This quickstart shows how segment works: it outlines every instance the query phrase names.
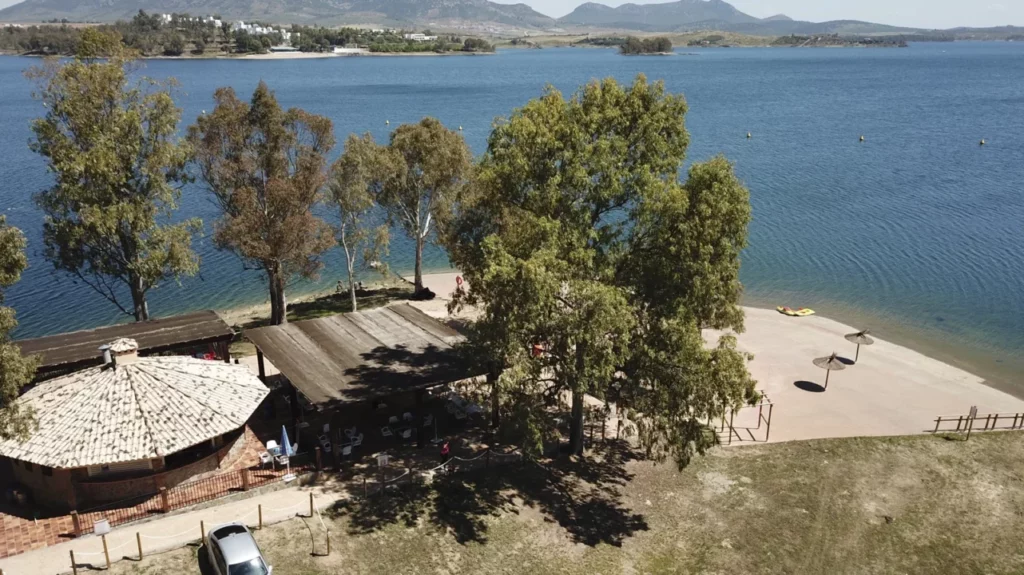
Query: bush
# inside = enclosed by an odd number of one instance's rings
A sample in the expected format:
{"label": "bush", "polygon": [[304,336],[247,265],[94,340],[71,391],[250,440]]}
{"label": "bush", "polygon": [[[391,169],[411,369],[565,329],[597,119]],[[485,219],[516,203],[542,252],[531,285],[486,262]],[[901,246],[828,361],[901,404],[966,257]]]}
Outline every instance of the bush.
{"label": "bush", "polygon": [[183,54],[185,50],[185,43],[183,38],[177,34],[172,34],[166,41],[163,46],[163,54],[166,56],[179,56]]}

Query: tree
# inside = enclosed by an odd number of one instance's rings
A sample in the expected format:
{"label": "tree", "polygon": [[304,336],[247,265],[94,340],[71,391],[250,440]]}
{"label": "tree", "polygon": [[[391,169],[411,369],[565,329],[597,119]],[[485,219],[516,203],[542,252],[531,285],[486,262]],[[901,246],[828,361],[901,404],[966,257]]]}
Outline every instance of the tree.
{"label": "tree", "polygon": [[495,125],[471,188],[456,207],[446,240],[452,260],[468,279],[469,292],[457,292],[454,305],[481,304],[483,329],[471,333],[486,360],[499,362],[503,368],[498,384],[503,413],[511,415],[503,427],[513,427],[531,451],[553,426],[546,407],[570,397],[570,452],[581,454],[585,394],[636,412],[644,446],[653,457],[673,456],[682,465],[708,441],[700,422],[737,406],[752,394],[753,383],[733,339],[724,338],[715,349],[705,350],[700,326],[742,329],[742,314],[739,309],[738,254],[745,242],[750,200],[724,160],[695,165],[685,185],[677,181],[689,139],[684,126],[685,100],[665,92],[662,83],[649,84],[641,74],[632,87],[622,87],[611,79],[587,85],[568,101],[552,89]]}
{"label": "tree", "polygon": [[375,164],[378,155],[372,136],[368,134],[361,138],[352,134],[347,140],[344,153],[331,168],[331,179],[328,187],[331,199],[339,211],[339,223],[336,229],[338,243],[345,253],[347,274],[352,311],[357,311],[355,280],[357,268],[361,270],[373,269],[386,274],[386,268],[380,262],[381,255],[387,251],[389,239],[387,224],[374,225],[369,221],[376,206],[371,185],[372,175],[379,170]]}
{"label": "tree", "polygon": [[169,56],[179,56],[183,54],[185,50],[185,44],[184,40],[180,34],[174,33],[169,36],[164,47],[164,55]]}
{"label": "tree", "polygon": [[205,51],[206,47],[206,43],[202,40],[195,40],[194,45],[193,54],[202,55]]}
{"label": "tree", "polygon": [[400,226],[415,243],[415,291],[422,292],[422,254],[424,246],[435,239],[438,226],[448,221],[452,204],[468,179],[472,165],[472,154],[459,132],[446,129],[437,119],[427,117],[416,124],[404,124],[394,131],[387,146],[376,145],[370,136],[366,136],[361,144],[364,165],[368,167],[364,180],[376,201],[384,210],[390,224]]}
{"label": "tree", "polygon": [[[22,357],[19,348],[10,338],[10,333],[17,326],[14,310],[8,307],[0,306],[0,439],[7,440],[14,438],[26,440],[33,430],[35,422],[32,412],[16,402],[22,388],[31,382],[38,363],[35,357]],[[23,234],[16,228],[7,225],[5,216],[0,216],[0,305],[4,300],[3,288],[9,287],[18,281],[21,273],[27,266],[27,260],[24,254],[25,240]]]}
{"label": "tree", "polygon": [[[117,33],[104,33],[91,28],[83,31],[77,57],[66,63],[50,61],[28,73],[40,86],[37,96],[47,109],[45,116],[34,121],[32,149],[45,158],[56,182],[53,187],[36,195],[35,201],[45,215],[43,234],[45,256],[59,270],[76,277],[139,322],[150,318],[146,294],[167,279],[196,274],[199,260],[190,247],[192,236],[202,229],[198,218],[171,224],[181,186],[188,180],[184,170],[191,153],[189,146],[178,140],[177,129],[180,113],[170,94],[171,84],[145,79],[132,84],[127,74],[133,56],[123,50]],[[124,288],[131,294],[131,307],[122,303]]]}
{"label": "tree", "polygon": [[216,106],[211,114],[201,116],[189,130],[189,138],[196,150],[195,158],[202,179],[214,196],[223,214],[216,225],[214,238],[218,248],[234,252],[250,267],[266,274],[271,302],[271,322],[275,325],[287,323],[286,284],[295,277],[314,278],[322,267],[320,255],[334,244],[330,227],[312,213],[326,179],[326,155],[333,148],[334,140],[331,120],[294,108],[283,111],[265,83],[261,80],[249,103],[239,101],[232,88],[219,88],[214,95]]}

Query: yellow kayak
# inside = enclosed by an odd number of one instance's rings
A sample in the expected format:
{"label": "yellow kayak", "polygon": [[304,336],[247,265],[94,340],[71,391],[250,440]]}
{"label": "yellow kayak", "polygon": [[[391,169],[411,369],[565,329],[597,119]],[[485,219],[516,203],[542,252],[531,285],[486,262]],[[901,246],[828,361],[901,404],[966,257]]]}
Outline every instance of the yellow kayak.
{"label": "yellow kayak", "polygon": [[807,308],[802,308],[794,309],[789,307],[783,306],[778,306],[777,309],[780,313],[790,316],[794,316],[799,317],[807,316],[815,314],[814,310]]}

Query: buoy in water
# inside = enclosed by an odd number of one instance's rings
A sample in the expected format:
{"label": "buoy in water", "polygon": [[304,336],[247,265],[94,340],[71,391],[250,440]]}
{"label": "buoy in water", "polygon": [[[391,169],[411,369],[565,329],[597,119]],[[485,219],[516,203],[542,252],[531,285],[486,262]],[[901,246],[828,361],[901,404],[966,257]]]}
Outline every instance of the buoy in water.
{"label": "buoy in water", "polygon": [[752,134],[749,132],[748,132],[746,137],[748,138],[746,139],[750,139],[752,138]]}
{"label": "buoy in water", "polygon": [[987,143],[986,142],[983,138],[980,142],[980,145],[983,146]]}
{"label": "buoy in water", "polygon": [[463,131],[463,127],[461,126],[458,127],[459,131]]}
{"label": "buoy in water", "polygon": [[863,136],[864,135],[860,136],[860,142],[864,142],[865,141],[865,137]]}
{"label": "buoy in water", "polygon": [[385,121],[386,125],[390,125],[390,121],[388,120]]}

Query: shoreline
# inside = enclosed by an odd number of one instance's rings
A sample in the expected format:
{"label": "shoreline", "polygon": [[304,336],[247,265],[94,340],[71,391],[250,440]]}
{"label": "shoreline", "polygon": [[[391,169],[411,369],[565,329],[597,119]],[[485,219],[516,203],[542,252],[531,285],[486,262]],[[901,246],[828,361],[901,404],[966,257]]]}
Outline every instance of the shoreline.
{"label": "shoreline", "polygon": [[[173,56],[154,55],[150,56],[140,56],[138,60],[166,60],[179,61],[202,60],[247,60],[252,61],[271,60],[301,60],[355,57],[400,57],[404,56],[417,57],[476,56],[493,56],[497,52],[469,52],[457,51],[440,53],[431,51],[402,53],[398,52],[371,52],[367,51],[355,53],[294,52],[274,52],[262,54],[196,54]],[[0,57],[5,56],[36,58],[43,58],[56,57],[60,58],[71,57],[68,55],[19,53],[7,51],[0,51]]]}
{"label": "shoreline", "polygon": [[[1005,360],[993,355],[988,356],[942,340],[915,326],[904,325],[872,315],[861,310],[845,308],[840,304],[832,305],[816,305],[818,312],[814,317],[848,327],[851,333],[869,327],[873,337],[899,347],[975,377],[986,386],[1024,400],[1024,386],[1015,375],[1020,373],[1013,363],[994,364]],[[230,325],[238,325],[269,316],[269,301],[258,304],[238,306],[215,310]],[[454,277],[460,272],[443,268],[424,272],[424,284],[454,285]],[[757,315],[766,310],[777,314],[774,306],[760,298],[745,296],[741,304],[747,316]],[[289,305],[309,302],[335,293],[333,287],[297,293]],[[368,282],[369,286],[391,286],[410,282],[403,274],[397,280]],[[439,290],[434,289],[438,296],[433,302],[445,302],[448,296]],[[804,318],[790,318],[794,329],[801,331],[799,326]],[[435,305],[439,314],[444,307]]]}

